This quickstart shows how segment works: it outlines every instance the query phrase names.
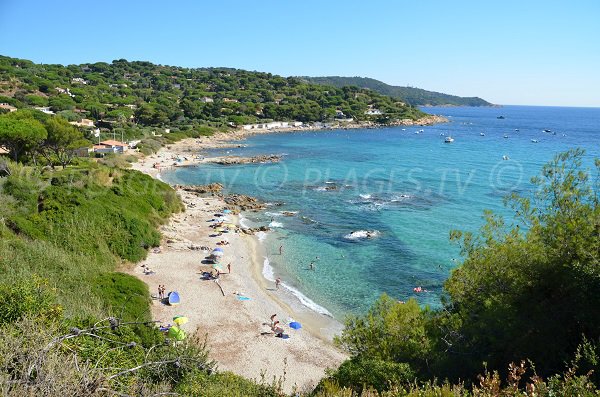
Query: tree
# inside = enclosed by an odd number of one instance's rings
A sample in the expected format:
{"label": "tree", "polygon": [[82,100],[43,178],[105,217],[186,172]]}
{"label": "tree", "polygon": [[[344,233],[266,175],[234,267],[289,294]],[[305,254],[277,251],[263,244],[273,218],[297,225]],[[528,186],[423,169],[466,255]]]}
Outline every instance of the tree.
{"label": "tree", "polygon": [[57,116],[47,120],[45,124],[47,132],[47,137],[44,143],[44,149],[42,153],[47,160],[52,164],[53,155],[60,163],[64,169],[72,160],[75,154],[74,150],[84,146],[88,146],[88,142],[83,138],[83,134],[76,128],[71,125],[67,120]]}
{"label": "tree", "polygon": [[19,156],[26,152],[32,152],[38,149],[43,141],[46,137],[47,133],[43,125],[38,121],[34,119],[20,119],[10,114],[0,116],[0,146],[6,147],[10,152],[15,162],[19,161]]}
{"label": "tree", "polygon": [[461,241],[466,260],[451,276],[445,286],[449,299],[446,310],[460,320],[453,330],[448,364],[467,372],[480,369],[484,360],[492,368],[505,368],[509,362],[530,358],[535,364],[537,373],[543,375],[553,374],[564,368],[564,363],[569,361],[585,338],[591,341],[600,341],[600,208],[597,194],[597,181],[590,181],[588,173],[581,169],[584,152],[578,149],[557,155],[550,163],[543,167],[541,176],[532,179],[538,190],[532,197],[513,196],[507,201],[515,211],[515,223],[510,227],[503,219],[490,213],[486,214],[487,221],[477,238],[467,233],[453,232],[453,238]]}

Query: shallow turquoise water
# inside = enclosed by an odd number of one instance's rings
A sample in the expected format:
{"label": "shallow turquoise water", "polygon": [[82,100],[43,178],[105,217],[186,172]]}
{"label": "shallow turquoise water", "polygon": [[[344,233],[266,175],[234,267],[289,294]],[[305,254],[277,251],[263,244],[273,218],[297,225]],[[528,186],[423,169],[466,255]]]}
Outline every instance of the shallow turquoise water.
{"label": "shallow turquoise water", "polygon": [[[575,147],[587,149],[586,164],[591,166],[593,157],[600,157],[600,109],[507,106],[502,108],[426,108],[427,112],[449,116],[452,122],[429,127],[417,127],[263,135],[250,138],[245,148],[228,150],[229,154],[246,156],[275,153],[284,155],[284,160],[277,164],[233,166],[208,166],[180,169],[163,176],[168,182],[195,184],[222,182],[228,191],[249,194],[273,204],[266,213],[245,215],[248,223],[277,225],[262,243],[274,272],[289,286],[309,298],[304,303],[318,309],[317,304],[338,318],[347,313],[363,313],[380,294],[385,292],[400,300],[415,297],[424,304],[438,305],[443,283],[450,271],[460,260],[457,247],[447,240],[451,229],[475,231],[482,225],[482,211],[487,208],[510,217],[510,211],[502,206],[502,197],[513,191],[527,193],[531,188],[529,181],[554,154]],[[375,239],[350,238],[349,234],[360,230],[378,231]],[[446,144],[441,134],[453,135],[455,143]],[[415,294],[412,289],[420,285],[429,292]],[[282,216],[280,211],[298,211],[294,217]],[[284,255],[278,255],[279,245],[284,246]],[[315,262],[316,270],[308,270],[310,262]],[[211,152],[222,155],[224,150]]]}

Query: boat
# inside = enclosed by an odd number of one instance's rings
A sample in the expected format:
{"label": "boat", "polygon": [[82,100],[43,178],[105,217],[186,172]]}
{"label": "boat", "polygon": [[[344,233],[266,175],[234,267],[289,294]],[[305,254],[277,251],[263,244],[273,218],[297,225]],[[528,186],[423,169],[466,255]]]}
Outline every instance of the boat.
{"label": "boat", "polygon": [[510,137],[508,135],[504,135],[504,138],[507,139]]}
{"label": "boat", "polygon": [[483,133],[478,134],[481,136],[485,136],[485,133],[481,132]]}
{"label": "boat", "polygon": [[168,304],[172,306],[174,305],[178,305],[180,302],[180,297],[177,291],[170,291],[168,295]]}
{"label": "boat", "polygon": [[549,129],[544,129],[543,132],[549,133],[553,132]]}
{"label": "boat", "polygon": [[515,129],[515,132],[519,132],[520,130],[519,129]]}
{"label": "boat", "polygon": [[510,160],[509,156],[505,155],[503,155],[502,158],[504,160]]}
{"label": "boat", "polygon": [[540,141],[536,139],[531,139],[531,142],[533,143],[537,143]]}
{"label": "boat", "polygon": [[452,136],[447,136],[444,141],[446,143],[450,143],[454,142],[454,138],[450,137]]}
{"label": "boat", "polygon": [[496,119],[505,119],[505,117],[501,115],[496,117],[498,118]]}

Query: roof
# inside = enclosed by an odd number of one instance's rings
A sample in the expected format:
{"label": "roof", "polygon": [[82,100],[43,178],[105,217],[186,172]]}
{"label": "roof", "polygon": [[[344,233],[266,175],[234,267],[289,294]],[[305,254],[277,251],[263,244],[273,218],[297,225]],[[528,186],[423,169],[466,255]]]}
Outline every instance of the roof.
{"label": "roof", "polygon": [[5,148],[1,147],[0,148],[0,154],[5,154],[9,153]]}
{"label": "roof", "polygon": [[114,140],[108,140],[100,142],[101,145],[112,146],[119,146],[128,147],[128,145],[124,143]]}

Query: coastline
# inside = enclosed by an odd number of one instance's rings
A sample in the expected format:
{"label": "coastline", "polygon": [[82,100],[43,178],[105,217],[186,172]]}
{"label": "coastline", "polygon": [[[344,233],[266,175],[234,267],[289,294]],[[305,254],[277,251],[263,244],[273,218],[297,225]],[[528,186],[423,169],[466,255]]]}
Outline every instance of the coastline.
{"label": "coastline", "polygon": [[[183,326],[189,336],[195,330],[206,335],[212,358],[217,361],[219,369],[230,371],[248,378],[269,383],[276,379],[282,379],[284,391],[308,390],[314,387],[325,374],[325,368],[336,368],[347,356],[332,345],[331,339],[335,331],[341,330],[341,325],[332,319],[292,303],[285,287],[275,291],[274,284],[263,276],[264,257],[268,255],[256,236],[230,232],[220,237],[209,237],[213,230],[209,228],[209,220],[227,205],[220,196],[199,196],[181,189],[176,189],[186,207],[186,211],[173,216],[168,224],[161,227],[163,242],[161,253],[150,252],[146,261],[136,265],[129,273],[135,275],[148,285],[151,294],[155,295],[159,284],[165,285],[167,291],[178,290],[183,302],[174,308],[152,299],[152,318],[164,324],[171,323],[174,315],[186,315],[190,322]],[[213,161],[206,158],[192,158],[191,154],[200,150],[240,146],[234,142],[252,134],[227,134],[201,139],[187,139],[161,149],[158,153],[133,164],[133,168],[160,180],[161,171],[173,166],[174,158],[189,158],[175,164],[180,167]],[[211,280],[202,280],[202,272],[211,270],[210,265],[200,264],[207,254],[193,248],[204,246],[215,248],[218,241],[226,237],[230,244],[224,247],[223,271],[227,273],[226,264],[231,263],[233,273],[221,275],[219,280],[223,291]],[[275,338],[269,331],[269,317],[276,313],[290,339]],[[287,325],[291,318],[304,326],[299,330],[290,329]],[[144,274],[141,264],[145,264],[156,273],[149,275]],[[239,216],[229,216],[230,222],[239,225]],[[239,295],[251,298],[244,301],[238,300]]]}

